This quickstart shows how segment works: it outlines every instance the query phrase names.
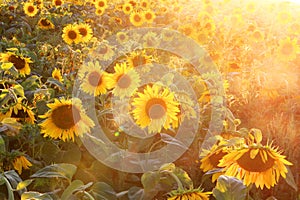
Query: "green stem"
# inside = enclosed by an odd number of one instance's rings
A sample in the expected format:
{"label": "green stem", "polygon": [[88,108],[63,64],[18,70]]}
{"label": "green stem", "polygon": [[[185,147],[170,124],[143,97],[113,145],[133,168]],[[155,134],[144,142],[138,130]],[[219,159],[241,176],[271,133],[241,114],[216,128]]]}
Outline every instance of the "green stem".
{"label": "green stem", "polygon": [[93,200],[95,200],[93,196],[87,192],[85,191],[82,192],[90,199]]}
{"label": "green stem", "polygon": [[171,176],[176,182],[178,186],[178,190],[184,190],[184,188],[181,181],[179,179],[175,174],[171,172],[172,173],[169,173]]}

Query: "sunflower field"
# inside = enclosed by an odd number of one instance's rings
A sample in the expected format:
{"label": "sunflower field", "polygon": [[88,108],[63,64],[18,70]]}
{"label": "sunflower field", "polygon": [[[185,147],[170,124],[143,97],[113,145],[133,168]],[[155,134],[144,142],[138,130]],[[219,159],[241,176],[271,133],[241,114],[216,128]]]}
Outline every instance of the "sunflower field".
{"label": "sunflower field", "polygon": [[132,0],[0,0],[0,199],[17,200],[99,200],[210,200],[300,200],[300,56],[300,3],[288,0]]}

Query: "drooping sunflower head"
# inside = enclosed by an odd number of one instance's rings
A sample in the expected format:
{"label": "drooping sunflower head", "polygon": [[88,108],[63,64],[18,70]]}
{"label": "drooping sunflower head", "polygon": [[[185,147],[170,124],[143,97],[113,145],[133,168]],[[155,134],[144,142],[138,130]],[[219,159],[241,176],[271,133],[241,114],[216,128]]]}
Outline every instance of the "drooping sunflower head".
{"label": "drooping sunflower head", "polygon": [[83,42],[87,42],[92,38],[93,34],[93,33],[92,29],[90,25],[85,23],[82,23],[76,26],[81,36],[82,43]]}
{"label": "drooping sunflower head", "polygon": [[38,24],[39,28],[45,30],[54,29],[55,27],[54,25],[49,19],[45,18],[41,18],[38,22]]}
{"label": "drooping sunflower head", "polygon": [[168,88],[161,88],[160,86],[156,85],[151,86],[147,85],[143,92],[138,92],[136,97],[133,100],[132,104],[134,107],[132,113],[135,120],[138,125],[142,128],[148,127],[148,133],[155,133],[160,132],[162,128],[167,129],[171,127],[173,120],[178,120],[177,115],[180,111],[178,105],[180,104],[175,100],[174,95]]}
{"label": "drooping sunflower head", "polygon": [[24,98],[20,98],[22,97],[18,98],[16,103],[11,106],[9,112],[12,118],[16,118],[18,122],[19,121],[24,121],[33,124],[35,121],[35,115],[33,111],[32,112],[32,108],[27,105],[27,104],[24,100]]}
{"label": "drooping sunflower head", "polygon": [[63,80],[60,69],[55,68],[52,73],[52,77],[60,82],[64,81]]}
{"label": "drooping sunflower head", "polygon": [[24,3],[24,5],[23,9],[26,15],[31,16],[29,17],[34,17],[38,12],[38,10],[37,5],[36,7],[33,3],[29,2],[25,2],[27,3]]}
{"label": "drooping sunflower head", "polygon": [[8,52],[4,53],[0,53],[0,62],[4,62],[2,63],[8,62],[13,63],[14,67],[17,69],[21,76],[29,75],[31,71],[29,64],[30,63],[32,63],[32,60],[29,58],[25,57],[21,55],[17,55],[16,53],[12,52]]}
{"label": "drooping sunflower head", "polygon": [[203,192],[203,189],[199,189],[201,188],[197,189],[181,190],[175,190],[170,192],[167,200],[179,200],[183,199],[190,200],[209,200],[209,195],[213,193],[211,192]]}
{"label": "drooping sunflower head", "polygon": [[30,169],[28,168],[32,166],[32,163],[29,161],[28,160],[25,156],[21,155],[21,156],[16,157],[13,162],[13,166],[15,170],[17,170],[19,174],[22,174],[22,170],[25,169]]}
{"label": "drooping sunflower head", "polygon": [[48,136],[55,139],[62,139],[63,141],[70,140],[74,141],[75,136],[81,136],[86,133],[90,133],[92,127],[94,127],[94,123],[86,114],[83,108],[81,100],[77,98],[67,100],[63,99],[54,99],[54,103],[46,104],[50,109],[44,115],[40,115],[40,118],[45,118],[45,120],[40,124],[41,128],[41,133],[46,137]]}
{"label": "drooping sunflower head", "polygon": [[102,95],[100,94],[105,94],[109,88],[110,75],[101,69],[99,62],[88,62],[87,64],[82,66],[79,71],[79,76],[82,81],[81,85],[80,86],[82,90],[88,94],[95,96]]}
{"label": "drooping sunflower head", "polygon": [[137,89],[139,85],[140,81],[140,79],[139,75],[135,70],[135,69],[128,67],[126,63],[120,63],[122,64],[117,64],[114,68],[115,72],[112,76],[108,84],[109,84],[111,88],[114,88],[112,92],[113,94],[122,98],[131,96]]}
{"label": "drooping sunflower head", "polygon": [[62,37],[65,42],[70,45],[73,43],[77,44],[83,40],[80,38],[82,38],[80,33],[76,27],[77,26],[71,25],[73,24],[68,24],[67,26],[63,28],[63,32]]}
{"label": "drooping sunflower head", "polygon": [[225,175],[234,176],[241,180],[243,180],[244,184],[248,186],[252,183],[258,188],[263,189],[265,185],[268,188],[273,187],[279,180],[280,176],[286,179],[286,174],[288,171],[285,165],[293,165],[285,159],[285,156],[281,155],[281,152],[278,152],[278,148],[275,148],[270,145],[261,145],[262,137],[261,132],[255,129],[253,130],[254,134],[249,134],[248,144],[237,148],[231,151],[220,160],[219,167],[224,167]]}

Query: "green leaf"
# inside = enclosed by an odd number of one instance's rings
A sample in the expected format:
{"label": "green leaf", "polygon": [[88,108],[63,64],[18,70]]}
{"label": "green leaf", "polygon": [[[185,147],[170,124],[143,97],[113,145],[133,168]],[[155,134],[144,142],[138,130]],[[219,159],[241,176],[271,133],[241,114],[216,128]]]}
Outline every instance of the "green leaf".
{"label": "green leaf", "polygon": [[24,97],[24,90],[22,86],[18,84],[14,86],[13,89],[13,90],[16,95],[20,95],[18,96]]}
{"label": "green leaf", "polygon": [[226,175],[222,175],[218,178],[216,186],[213,190],[213,194],[216,199],[219,200],[244,200],[246,197],[247,191],[246,187],[242,182],[242,181],[234,177],[224,176]]}
{"label": "green leaf", "polygon": [[70,182],[71,180],[77,169],[77,168],[75,165],[66,163],[61,163],[59,164],[55,164],[47,166],[41,169],[31,176],[33,178],[64,178],[69,180]]}
{"label": "green leaf", "polygon": [[24,181],[19,182],[16,188],[16,190],[20,190],[24,189],[30,184],[33,182],[33,179],[29,179]]}
{"label": "green leaf", "polygon": [[12,188],[11,184],[7,178],[6,177],[2,177],[4,182],[5,182],[7,189],[8,195],[8,199],[10,200],[14,200],[13,188]]}
{"label": "green leaf", "polygon": [[159,171],[164,172],[165,171],[170,172],[174,172],[176,168],[175,164],[173,163],[166,163],[168,164],[164,164],[160,167]]}
{"label": "green leaf", "polygon": [[155,188],[158,183],[159,185],[160,179],[160,174],[156,172],[149,171],[149,172],[144,173],[141,178],[141,181],[145,190],[148,191]]}
{"label": "green leaf", "polygon": [[85,185],[84,184],[81,180],[73,180],[75,181],[71,181],[73,182],[66,188],[61,196],[61,200],[69,200],[73,193],[77,189],[81,186]]}
{"label": "green leaf", "polygon": [[298,187],[294,179],[294,177],[291,170],[289,166],[286,166],[286,167],[288,171],[286,175],[286,179],[285,180],[289,186],[290,185],[295,191],[298,191]]}
{"label": "green leaf", "polygon": [[12,187],[13,188],[17,188],[18,183],[22,181],[22,180],[18,174],[13,170],[8,171],[4,172],[4,176],[8,179]]}
{"label": "green leaf", "polygon": [[65,90],[66,89],[63,84],[56,79],[52,77],[50,77],[47,79],[47,83],[49,83],[59,87],[60,89]]}
{"label": "green leaf", "polygon": [[117,198],[116,193],[112,187],[106,183],[104,182],[96,182],[92,187],[90,191],[90,193],[96,198],[94,199],[109,200],[116,200]]}
{"label": "green leaf", "polygon": [[32,200],[30,199],[39,200],[53,200],[51,196],[50,195],[37,192],[33,192],[32,191],[28,192],[24,192],[21,196],[21,200]]}
{"label": "green leaf", "polygon": [[0,152],[3,153],[6,151],[5,144],[5,142],[2,136],[0,134]]}
{"label": "green leaf", "polygon": [[174,173],[179,179],[183,185],[184,186],[187,188],[192,188],[193,186],[193,182],[191,178],[189,176],[187,172],[182,169],[178,167],[177,166],[174,172]]}

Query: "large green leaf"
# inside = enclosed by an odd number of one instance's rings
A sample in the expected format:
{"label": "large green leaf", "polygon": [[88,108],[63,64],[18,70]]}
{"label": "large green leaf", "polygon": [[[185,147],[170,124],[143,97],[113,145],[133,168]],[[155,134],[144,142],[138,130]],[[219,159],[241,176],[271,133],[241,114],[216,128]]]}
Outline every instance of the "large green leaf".
{"label": "large green leaf", "polygon": [[0,134],[0,152],[3,153],[6,151],[5,144],[5,142],[2,136]]}
{"label": "large green leaf", "polygon": [[117,200],[116,192],[114,190],[111,186],[104,182],[96,182],[91,188],[90,192],[94,197],[97,200]]}
{"label": "large green leaf", "polygon": [[31,176],[33,178],[64,178],[69,180],[70,182],[71,180],[77,169],[77,168],[75,165],[66,163],[61,163],[59,164],[55,164],[47,166],[41,169]]}
{"label": "large green leaf", "polygon": [[178,178],[185,188],[192,188],[193,186],[193,182],[192,180],[187,173],[187,172],[182,169],[178,167],[177,166],[174,172],[174,173]]}
{"label": "large green leaf", "polygon": [[242,182],[242,181],[234,177],[227,176],[223,175],[222,175],[218,178],[216,186],[213,190],[213,194],[216,199],[219,200],[244,200],[246,197],[247,192],[246,187]]}
{"label": "large green leaf", "polygon": [[53,200],[51,196],[50,195],[36,192],[31,191],[29,192],[24,192],[21,196],[21,200],[33,200],[31,199],[38,200]]}
{"label": "large green leaf", "polygon": [[20,190],[24,189],[30,184],[33,182],[33,179],[29,179],[24,181],[19,182],[16,188],[16,190]]}
{"label": "large green leaf", "polygon": [[61,200],[69,200],[75,190],[84,185],[84,183],[80,180],[75,180],[66,188],[61,196]]}

